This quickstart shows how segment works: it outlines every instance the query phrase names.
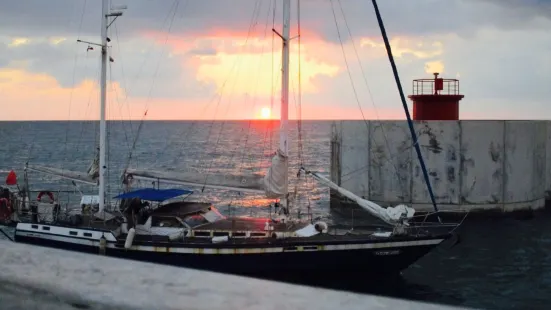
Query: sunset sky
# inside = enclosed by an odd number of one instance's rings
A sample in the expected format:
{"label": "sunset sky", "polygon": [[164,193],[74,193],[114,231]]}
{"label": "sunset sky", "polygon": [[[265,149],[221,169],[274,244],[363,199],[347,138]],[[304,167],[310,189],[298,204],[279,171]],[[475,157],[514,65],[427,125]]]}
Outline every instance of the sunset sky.
{"label": "sunset sky", "polygon": [[[140,119],[147,109],[147,119],[256,119],[279,116],[281,43],[279,37],[272,38],[273,3],[276,2],[275,28],[281,31],[281,0],[155,0],[115,0],[113,4],[125,4],[129,7],[110,29],[112,63],[108,71],[108,114],[110,119]],[[379,4],[391,42],[406,96],[412,92],[411,79],[428,78],[437,70],[444,78],[459,78],[464,97],[460,107],[461,119],[551,119],[551,37],[547,32],[551,27],[551,0],[381,0]],[[87,52],[87,44],[76,43],[77,39],[99,42],[101,0],[0,0],[0,94],[2,105],[0,120],[74,120],[98,118],[99,48]],[[301,17],[302,119],[361,119],[360,106],[367,119],[402,119],[404,114],[370,0],[301,0]],[[290,116],[295,119],[298,88],[298,39],[291,42],[291,77]],[[297,34],[296,0],[292,0],[292,36]],[[333,15],[333,8],[335,13],[351,76],[348,72]],[[364,80],[354,47],[355,45],[365,76]]]}

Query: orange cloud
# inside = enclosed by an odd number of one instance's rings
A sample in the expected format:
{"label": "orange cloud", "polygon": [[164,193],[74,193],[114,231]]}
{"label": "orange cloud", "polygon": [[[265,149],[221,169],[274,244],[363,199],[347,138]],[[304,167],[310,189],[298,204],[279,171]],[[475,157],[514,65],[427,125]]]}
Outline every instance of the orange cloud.
{"label": "orange cloud", "polygon": [[[398,58],[404,57],[404,56],[409,54],[421,59],[431,58],[442,55],[444,51],[442,42],[434,40],[426,40],[403,37],[394,37],[390,42],[394,56]],[[377,52],[379,58],[382,54],[386,55],[385,45],[381,39],[365,38],[360,39],[360,46],[364,48],[370,48]]]}
{"label": "orange cloud", "polygon": [[[274,71],[272,73],[271,63],[272,53],[256,54],[241,54],[235,55],[222,53],[212,56],[202,56],[201,59],[206,61],[206,63],[199,62],[197,69],[197,80],[205,82],[213,82],[218,87],[218,91],[221,92],[229,73],[233,71],[229,81],[228,90],[238,94],[244,94],[248,93],[263,96],[270,96],[272,92],[272,81],[275,81],[275,91],[280,90],[279,83],[281,76],[280,65],[280,61],[276,60]],[[336,76],[340,67],[311,59],[308,60],[302,55],[301,72],[302,89],[303,93],[316,93],[321,91],[310,81],[318,75],[325,75],[331,77]],[[298,77],[298,66],[293,64],[290,68],[290,76]]]}
{"label": "orange cloud", "polygon": [[[94,120],[99,119],[98,110],[98,84],[94,81],[86,80],[73,88],[67,88],[61,87],[54,77],[44,74],[34,74],[21,69],[0,69],[0,88],[3,102],[7,103],[0,117],[4,120]],[[211,102],[210,98],[191,100],[167,99],[150,101],[146,98],[129,98],[129,107],[121,107],[115,97],[124,98],[124,90],[116,83],[111,83],[108,88],[108,119],[115,120],[142,119],[146,107],[148,111],[146,119],[151,120],[195,120],[225,119],[234,120],[259,118],[258,111],[264,107],[270,107],[271,101],[265,98],[256,103],[256,108],[252,108],[252,100],[235,100],[231,104],[226,97],[219,106]],[[340,106],[336,103],[330,105],[326,103],[322,108],[315,102],[303,102],[302,109],[302,119],[362,119],[357,108]],[[398,109],[377,109],[380,119],[403,118],[403,112]],[[273,104],[272,118],[279,119],[279,94],[276,94]],[[291,103],[290,110],[290,119],[296,119],[297,115],[295,105]],[[364,113],[367,118],[375,119],[375,112],[365,108]]]}
{"label": "orange cloud", "polygon": [[[186,119],[259,119],[260,109],[273,105],[272,118],[279,119],[279,110],[281,75],[281,40],[275,37],[276,48],[272,49],[271,33],[265,38],[256,32],[246,41],[246,33],[219,29],[210,29],[208,34],[193,40],[187,35],[171,36],[168,41],[170,56],[187,55],[182,60],[182,70],[192,70],[197,81],[215,85],[217,94],[222,96],[221,104],[212,103],[211,94],[206,98],[189,99],[157,98],[152,99],[132,97],[128,98],[128,107],[121,108],[120,103],[125,96],[124,91],[116,82],[108,86],[108,119],[141,119],[145,109],[149,109],[147,119],[171,120]],[[0,116],[5,119],[57,119],[98,119],[98,87],[96,81],[87,80],[72,88],[64,88],[51,76],[44,74],[34,74],[22,69],[2,69],[0,73],[0,89],[4,102],[10,103],[10,108]],[[302,32],[312,37],[302,41],[301,49],[302,91],[309,100],[303,100],[302,119],[362,119],[361,113],[356,106],[343,107],[341,102],[330,103],[332,92],[342,92],[331,83],[319,84],[319,78],[333,79],[345,68],[340,44],[323,41],[316,33]],[[412,54],[419,58],[428,58],[441,53],[442,45],[400,38],[393,43],[397,55]],[[290,118],[296,118],[295,95],[298,90],[298,41],[291,42],[290,89]],[[364,116],[369,119],[376,119],[376,113],[382,119],[403,119],[403,112],[399,107],[390,109],[377,108],[377,112],[364,108]],[[363,48],[374,49],[378,53],[360,52],[361,57],[385,57],[384,47],[376,41],[364,38],[362,42]],[[350,41],[345,48],[352,70],[356,70],[356,61]],[[164,44],[165,35],[152,32],[144,34],[159,44]],[[52,44],[63,41],[58,38],[54,38]],[[272,58],[274,68],[272,72]]]}
{"label": "orange cloud", "polygon": [[11,40],[11,41],[8,45],[8,47],[17,47],[23,45],[29,44],[30,43],[30,39],[28,38],[15,38]]}
{"label": "orange cloud", "polygon": [[[248,94],[252,96],[270,97],[273,91],[278,94],[280,88],[281,70],[281,40],[278,36],[273,40],[276,48],[272,49],[272,39],[269,33],[267,38],[260,38],[258,34],[252,34],[247,40],[247,33],[222,29],[211,28],[204,36],[193,39],[190,35],[172,36],[167,42],[171,50],[171,55],[192,55],[187,60],[185,71],[191,69],[195,71],[197,81],[215,84],[219,93],[238,95]],[[303,93],[315,93],[321,91],[311,82],[315,77],[321,75],[333,77],[340,71],[340,65],[318,57],[316,55],[330,44],[314,38],[301,42],[301,80]],[[290,75],[296,85],[298,79],[298,43],[296,39],[291,42]],[[163,45],[166,35],[153,32],[144,35]]]}
{"label": "orange cloud", "polygon": [[[54,77],[46,74],[28,72],[24,69],[5,68],[0,70],[0,93],[3,101],[6,105],[0,117],[5,120],[39,120],[98,119],[98,85],[96,81],[86,80],[72,88],[63,88]],[[124,92],[116,82],[108,86],[112,93],[117,93],[124,97]]]}
{"label": "orange cloud", "polygon": [[440,73],[444,73],[444,69],[445,67],[443,62],[438,60],[436,61],[425,62],[425,72],[429,74],[435,73],[436,72]]}

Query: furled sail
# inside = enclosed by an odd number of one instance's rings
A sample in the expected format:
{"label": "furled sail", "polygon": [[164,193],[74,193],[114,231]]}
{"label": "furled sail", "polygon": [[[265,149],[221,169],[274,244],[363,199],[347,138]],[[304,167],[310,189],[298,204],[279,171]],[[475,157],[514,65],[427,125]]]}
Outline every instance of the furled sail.
{"label": "furled sail", "polygon": [[95,157],[93,161],[90,165],[87,171],[88,175],[93,178],[95,179],[99,177],[99,152],[98,152]]}
{"label": "furled sail", "polygon": [[163,183],[212,188],[235,190],[245,192],[249,192],[257,194],[265,194],[266,197],[272,199],[284,197],[288,191],[288,181],[287,177],[288,163],[288,158],[278,150],[271,162],[271,166],[265,175],[260,174],[236,175],[211,173],[207,174],[196,171],[182,171],[174,172],[134,169],[127,169],[125,173],[125,178],[132,178],[138,180],[148,180],[157,181]]}
{"label": "furled sail", "polygon": [[277,153],[272,157],[271,165],[266,174],[263,181],[266,197],[271,199],[280,198],[284,197],[288,191],[288,157],[286,156],[278,149]]}
{"label": "furled sail", "polygon": [[198,186],[212,188],[235,190],[245,192],[260,193],[264,193],[263,186],[263,175],[257,174],[237,175],[206,173],[202,173],[190,171],[180,172],[173,172],[146,170],[133,169],[127,169],[124,176],[128,178],[157,181],[162,183],[186,185],[189,186]]}
{"label": "furled sail", "polygon": [[413,217],[415,210],[402,204],[395,207],[384,208],[373,202],[362,198],[339,186],[325,177],[322,176],[315,172],[308,171],[307,173],[311,174],[315,179],[335,190],[342,195],[352,200],[365,210],[389,224],[394,225],[400,224]]}
{"label": "furled sail", "polygon": [[85,183],[93,185],[97,185],[97,181],[95,177],[90,176],[87,172],[74,171],[65,169],[35,165],[28,165],[27,169],[38,172],[52,175],[67,179],[73,180],[79,182]]}

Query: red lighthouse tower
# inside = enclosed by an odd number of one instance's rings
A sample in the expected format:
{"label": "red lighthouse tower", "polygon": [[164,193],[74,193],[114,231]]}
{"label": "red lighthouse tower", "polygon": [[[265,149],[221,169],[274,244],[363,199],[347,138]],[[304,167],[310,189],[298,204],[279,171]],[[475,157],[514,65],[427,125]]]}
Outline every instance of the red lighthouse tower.
{"label": "red lighthouse tower", "polygon": [[465,96],[459,94],[459,80],[455,79],[443,79],[438,77],[439,73],[434,73],[434,79],[417,79],[413,81],[413,94],[407,97],[413,101],[413,120],[459,120],[459,101]]}

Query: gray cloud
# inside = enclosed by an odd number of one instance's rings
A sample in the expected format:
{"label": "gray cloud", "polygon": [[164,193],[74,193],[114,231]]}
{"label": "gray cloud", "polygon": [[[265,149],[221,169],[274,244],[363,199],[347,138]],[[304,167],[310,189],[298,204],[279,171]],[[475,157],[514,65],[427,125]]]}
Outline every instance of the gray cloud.
{"label": "gray cloud", "polygon": [[[495,25],[501,27],[522,27],[534,16],[550,16],[550,2],[533,0],[520,1],[506,0],[450,0],[437,2],[425,0],[407,1],[380,1],[379,5],[390,34],[421,34],[451,32],[469,32],[481,25]],[[238,2],[221,0],[195,1],[191,0],[167,1],[138,0],[128,1],[118,0],[114,3],[126,3],[129,7],[120,25],[121,33],[128,35],[149,30],[166,31],[171,17],[171,10],[175,3],[179,3],[172,27],[172,32],[195,33],[200,34],[213,28],[222,28],[246,32],[254,12],[258,26],[271,22],[271,0],[239,0]],[[82,19],[81,35],[96,36],[99,30],[100,1],[86,1],[86,6],[82,20],[83,0],[23,0],[17,1],[1,0],[0,27],[2,34],[11,36],[48,35],[56,34],[61,36],[76,35]],[[301,13],[303,27],[318,31],[328,40],[337,41],[330,0],[303,0]],[[359,0],[340,0],[353,33],[357,35],[380,35],[376,24],[371,1]],[[342,21],[338,0],[332,0],[338,16]],[[280,22],[281,2],[277,0],[278,10],[275,21]]]}
{"label": "gray cloud", "polygon": [[[454,76],[457,71],[462,75],[462,86],[466,93],[466,102],[472,102],[471,98],[507,97],[511,100],[547,101],[549,89],[545,84],[549,77],[547,73],[541,71],[542,56],[533,51],[551,49],[551,43],[542,36],[525,36],[517,39],[512,35],[495,38],[475,38],[480,27],[489,26],[510,30],[540,27],[536,18],[550,19],[551,1],[473,0],[417,1],[387,0],[379,3],[390,37],[401,35],[424,35],[454,33],[481,41],[456,40],[446,45],[444,55],[437,58],[445,62],[447,76]],[[77,35],[84,1],[68,0],[0,0],[0,37],[5,44],[0,44],[0,66],[5,66],[14,61],[28,61],[28,71],[51,74],[65,87],[71,86],[75,51],[77,52],[76,84],[86,78],[97,78],[98,51],[86,53],[86,45],[78,46],[74,41]],[[148,97],[158,64],[159,68],[151,95],[156,98],[209,98],[214,92],[214,86],[201,84],[195,80],[193,68],[184,66],[187,60],[194,55],[210,55],[215,52],[212,46],[199,46],[185,54],[167,58],[167,49],[137,35],[149,31],[167,32],[171,9],[174,1],[126,0],[129,8],[117,23],[118,41],[115,34],[111,34],[113,41],[113,77],[124,86],[128,86],[130,95],[136,97]],[[258,16],[254,36],[260,36],[267,21],[271,27],[270,1],[257,1],[247,0],[230,1],[218,0],[181,0],[171,30],[172,34],[185,34],[184,40],[207,33],[214,28],[231,30],[246,33],[254,11]],[[331,6],[328,0],[303,0],[302,11],[303,28],[315,30],[330,42],[338,42]],[[350,27],[354,35],[380,36],[370,1],[341,0]],[[368,67],[368,75],[378,77],[372,81],[371,90],[379,90],[375,100],[393,107],[400,107],[388,64],[385,59]],[[90,40],[97,41],[99,30],[100,1],[87,1],[80,36]],[[66,36],[72,39],[57,45],[39,41],[13,48],[6,47],[10,37],[25,37],[44,38],[49,36]],[[403,83],[406,88],[411,79],[422,77],[424,61],[416,60],[410,63],[402,62],[399,67]],[[318,78],[325,97],[333,90],[351,89],[346,73],[341,73],[337,79]],[[337,90],[331,96],[349,106],[356,104],[351,92],[347,91],[345,97]],[[337,0],[333,0],[344,41],[347,37]],[[308,95],[307,100],[321,102],[316,95]],[[361,88],[361,77],[357,76],[354,80]],[[278,11],[276,23],[282,18]],[[121,68],[124,64],[124,80]],[[365,107],[371,107],[363,101]]]}

